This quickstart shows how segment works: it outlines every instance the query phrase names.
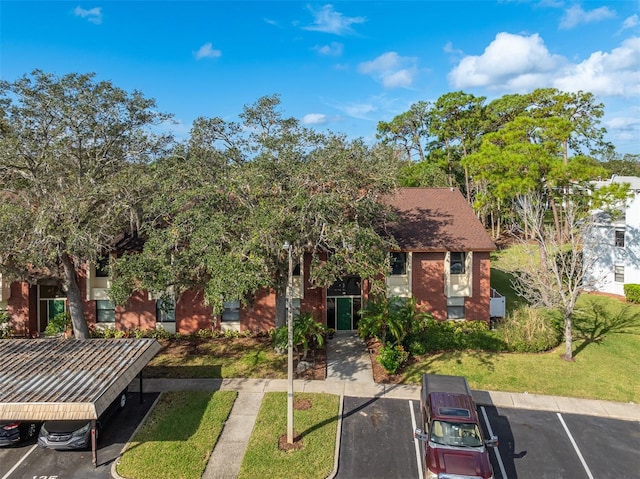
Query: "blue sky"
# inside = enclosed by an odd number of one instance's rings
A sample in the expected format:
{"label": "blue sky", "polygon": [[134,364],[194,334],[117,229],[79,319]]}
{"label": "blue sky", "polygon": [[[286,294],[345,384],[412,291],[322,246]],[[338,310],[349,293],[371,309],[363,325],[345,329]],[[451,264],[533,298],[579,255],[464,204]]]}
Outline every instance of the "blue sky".
{"label": "blue sky", "polygon": [[444,93],[460,90],[493,99],[507,93],[524,93],[540,87],[554,87],[567,91],[591,91],[606,108],[602,123],[619,153],[640,153],[640,3],[636,0],[589,1],[579,2],[557,0],[395,1],[305,2],[295,1],[131,1],[85,0],[77,1],[0,1],[0,78],[11,81],[37,68],[56,74],[95,72],[98,80],[109,80],[126,91],[136,89],[157,100],[159,110],[173,114],[178,123],[172,127],[178,138],[186,138],[194,118],[201,116],[236,120],[243,107],[265,95],[280,94],[285,115],[295,117],[308,126],[373,141],[378,121],[388,121],[417,101],[434,101]]}

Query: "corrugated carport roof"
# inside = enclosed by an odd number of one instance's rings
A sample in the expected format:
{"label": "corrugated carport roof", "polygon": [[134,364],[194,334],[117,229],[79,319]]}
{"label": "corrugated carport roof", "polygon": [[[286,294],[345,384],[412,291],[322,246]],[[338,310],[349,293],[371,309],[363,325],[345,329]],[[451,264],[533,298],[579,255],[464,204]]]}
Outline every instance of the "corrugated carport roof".
{"label": "corrugated carport roof", "polygon": [[97,419],[118,395],[136,376],[162,347],[155,339],[100,339],[78,340],[50,339],[12,339],[0,341],[0,420],[32,420],[36,421],[55,420]]}

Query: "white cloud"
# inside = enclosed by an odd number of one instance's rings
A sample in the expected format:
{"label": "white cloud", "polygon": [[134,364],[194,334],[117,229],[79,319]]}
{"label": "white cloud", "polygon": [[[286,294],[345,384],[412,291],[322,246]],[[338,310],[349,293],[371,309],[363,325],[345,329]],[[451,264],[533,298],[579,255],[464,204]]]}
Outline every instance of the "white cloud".
{"label": "white cloud", "polygon": [[402,87],[406,88],[411,86],[417,74],[417,59],[413,57],[401,57],[395,52],[388,52],[383,54],[371,61],[361,63],[358,67],[359,73],[370,75],[378,81],[382,83],[385,88],[395,88]]}
{"label": "white cloud", "polygon": [[82,18],[86,18],[90,22],[96,24],[102,24],[102,11],[101,7],[96,7],[89,9],[85,9],[79,6],[74,9],[74,15]]}
{"label": "white cloud", "polygon": [[603,121],[603,125],[614,140],[618,143],[629,143],[629,152],[637,153],[638,145],[640,141],[640,112],[636,111],[630,111],[617,114],[619,115]]}
{"label": "white cloud", "polygon": [[579,63],[571,63],[564,57],[551,54],[537,33],[528,37],[500,32],[480,56],[465,56],[448,75],[450,83],[456,88],[482,87],[496,91],[524,92],[543,87],[554,87],[564,91],[588,91],[598,96],[632,96],[640,94],[640,37],[633,37],[626,40],[618,47],[609,52],[594,52],[586,59]]}
{"label": "white cloud", "polygon": [[341,56],[343,52],[344,46],[342,43],[334,42],[329,43],[331,44],[320,46],[314,46],[314,50],[318,52],[319,54],[327,56]]}
{"label": "white cloud", "polygon": [[579,90],[588,91],[598,96],[621,96],[628,97],[640,95],[640,37],[633,37],[626,40],[618,47],[609,52],[593,52],[589,58],[578,64],[572,65],[559,75],[553,83],[556,88],[567,91],[575,91]]}
{"label": "white cloud", "polygon": [[313,25],[302,27],[307,30],[324,32],[338,35],[342,35],[354,33],[351,25],[364,23],[367,19],[363,17],[346,17],[341,13],[335,11],[333,5],[327,4],[317,10],[309,6],[309,9],[314,17],[314,21]]}
{"label": "white cloud", "polygon": [[587,11],[583,10],[581,6],[576,4],[566,10],[558,28],[565,29],[569,29],[575,27],[580,24],[595,22],[610,18],[615,17],[615,11],[611,10],[607,7],[602,7]]}
{"label": "white cloud", "polygon": [[199,60],[203,58],[219,58],[222,54],[220,50],[215,49],[214,50],[211,41],[201,46],[198,51],[194,53],[195,58]]}
{"label": "white cloud", "polygon": [[341,103],[331,102],[333,107],[350,117],[363,120],[370,120],[369,115],[376,112],[378,109],[374,104],[370,103],[357,103],[353,102],[349,103]]}
{"label": "white cloud", "polygon": [[622,26],[622,30],[623,30],[635,27],[639,24],[639,18],[637,14],[635,14],[625,19]]}
{"label": "white cloud", "polygon": [[565,62],[563,57],[551,54],[546,47],[542,39],[536,34],[529,36],[516,35],[502,32],[497,34],[495,40],[489,44],[481,56],[465,56],[448,75],[450,83],[456,88],[479,87],[486,87],[491,89],[516,91],[532,89],[541,86],[540,82],[549,74],[558,70]]}
{"label": "white cloud", "polygon": [[455,49],[452,42],[450,41],[444,45],[443,50],[445,53],[449,54],[458,55],[462,55],[464,51],[457,49]]}
{"label": "white cloud", "polygon": [[305,115],[302,119],[302,123],[306,125],[318,125],[327,123],[329,119],[325,114],[317,113],[311,113]]}

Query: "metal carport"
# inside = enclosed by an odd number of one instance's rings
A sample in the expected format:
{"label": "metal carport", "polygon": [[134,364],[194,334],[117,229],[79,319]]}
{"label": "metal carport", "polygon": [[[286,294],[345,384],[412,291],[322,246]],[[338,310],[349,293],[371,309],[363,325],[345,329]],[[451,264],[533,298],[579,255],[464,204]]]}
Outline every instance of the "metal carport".
{"label": "metal carport", "polygon": [[[123,391],[162,347],[155,339],[99,339],[77,340],[55,339],[0,339],[0,420],[44,421],[51,420],[91,420],[94,429],[96,421],[118,395]],[[97,465],[97,456],[94,430],[92,430],[92,462]]]}

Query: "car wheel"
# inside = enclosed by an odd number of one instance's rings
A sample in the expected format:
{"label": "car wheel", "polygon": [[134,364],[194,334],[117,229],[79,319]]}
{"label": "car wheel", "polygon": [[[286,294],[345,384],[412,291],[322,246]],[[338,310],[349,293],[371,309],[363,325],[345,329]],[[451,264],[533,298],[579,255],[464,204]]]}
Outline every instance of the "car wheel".
{"label": "car wheel", "polygon": [[127,396],[126,392],[122,392],[119,401],[119,406],[121,409],[125,407],[127,400]]}

